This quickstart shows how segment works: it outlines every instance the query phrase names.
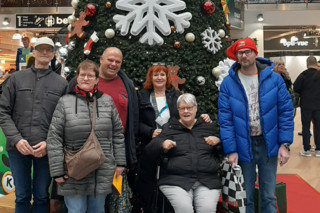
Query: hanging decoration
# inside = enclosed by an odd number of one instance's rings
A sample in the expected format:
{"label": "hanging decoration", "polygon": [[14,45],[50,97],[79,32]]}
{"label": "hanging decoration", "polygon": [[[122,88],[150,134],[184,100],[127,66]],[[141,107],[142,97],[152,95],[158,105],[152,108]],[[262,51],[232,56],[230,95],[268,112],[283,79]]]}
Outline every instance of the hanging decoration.
{"label": "hanging decoration", "polygon": [[208,27],[203,33],[201,33],[202,38],[202,42],[204,45],[204,46],[208,51],[213,53],[214,54],[218,52],[221,48],[222,47],[221,42],[221,40],[218,33],[215,31],[210,28],[212,27]]}
{"label": "hanging decoration", "polygon": [[108,9],[110,9],[112,5],[111,2],[106,2],[105,7]]}
{"label": "hanging decoration", "polygon": [[72,30],[72,25],[70,23],[67,28],[70,33]]}
{"label": "hanging decoration", "polygon": [[223,38],[225,35],[225,31],[223,29],[219,29],[218,33],[219,33],[220,38]]}
{"label": "hanging decoration", "polygon": [[205,13],[209,15],[213,13],[215,9],[215,7],[214,3],[210,1],[206,1],[203,5],[203,9]]}
{"label": "hanging decoration", "polygon": [[176,91],[180,91],[179,90],[178,86],[181,85],[185,84],[186,78],[182,79],[178,76],[178,72],[180,68],[179,66],[170,66],[168,65],[167,67],[170,72],[172,81],[172,85],[175,89]]}
{"label": "hanging decoration", "polygon": [[220,71],[221,72],[219,76],[218,77],[217,81],[215,81],[215,84],[218,88],[220,91],[220,86],[223,80],[227,75],[228,77],[229,71],[230,69],[235,62],[234,60],[227,58],[228,59],[224,59],[224,60],[219,62],[219,65],[215,68],[218,68]]}
{"label": "hanging decoration", "polygon": [[87,17],[93,17],[96,13],[96,6],[92,4],[88,4],[87,6],[86,4],[85,12]]}
{"label": "hanging decoration", "polygon": [[229,36],[225,36],[226,41],[229,42]]}
{"label": "hanging decoration", "polygon": [[86,15],[85,12],[80,12],[79,16],[79,20],[73,23],[72,24],[73,31],[68,35],[69,39],[74,38],[76,36],[81,39],[83,39],[85,36],[85,32],[83,31],[83,27],[87,27],[90,26],[90,22],[85,20]]}
{"label": "hanging decoration", "polygon": [[76,10],[79,2],[79,0],[72,0],[71,2],[71,6]]}
{"label": "hanging decoration", "polygon": [[68,23],[71,24],[76,20],[76,17],[74,15],[70,15],[69,17],[68,15]]}
{"label": "hanging decoration", "polygon": [[75,41],[70,41],[68,45],[68,49],[71,50],[73,50],[75,46]]}
{"label": "hanging decoration", "polygon": [[186,41],[189,42],[193,42],[195,39],[195,35],[192,33],[187,33],[185,37]]}
{"label": "hanging decoration", "polygon": [[[116,28],[120,30],[121,35],[124,36],[128,34],[129,28],[132,25],[130,33],[135,36],[136,36],[146,28],[146,32],[139,38],[140,43],[147,43],[151,45],[157,44],[161,46],[164,42],[163,38],[158,34],[157,30],[165,36],[171,35],[171,30],[169,21],[167,17],[175,23],[176,32],[183,33],[185,28],[189,28],[190,24],[189,20],[192,18],[192,14],[188,12],[185,12],[177,14],[174,12],[179,12],[185,9],[186,5],[184,1],[178,0],[170,0],[170,4],[168,4],[168,0],[161,0],[153,1],[155,0],[145,1],[142,5],[138,5],[135,1],[121,0],[116,1],[116,8],[120,10],[128,11],[128,15],[117,15],[113,16],[113,20],[116,24]],[[158,16],[153,15],[157,11]],[[162,24],[158,24],[160,21]]]}
{"label": "hanging decoration", "polygon": [[227,5],[227,0],[221,0],[221,3],[225,17],[226,22],[226,26],[229,30],[230,26],[229,19],[228,20],[228,15],[230,12]]}
{"label": "hanging decoration", "polygon": [[201,86],[203,86],[205,83],[205,78],[202,76],[198,76],[197,79],[197,84]]}
{"label": "hanging decoration", "polygon": [[96,31],[94,31],[92,35],[90,37],[89,41],[85,43],[84,48],[84,54],[89,55],[91,51],[93,45],[98,42],[99,38],[97,35]]}
{"label": "hanging decoration", "polygon": [[221,69],[220,71],[219,67],[216,67],[212,69],[212,73],[217,79],[221,73]]}
{"label": "hanging decoration", "polygon": [[179,41],[175,41],[174,43],[174,47],[175,49],[179,49],[181,46],[181,45]]}
{"label": "hanging decoration", "polygon": [[105,31],[105,36],[109,39],[113,38],[115,35],[115,31],[112,29],[110,28]]}

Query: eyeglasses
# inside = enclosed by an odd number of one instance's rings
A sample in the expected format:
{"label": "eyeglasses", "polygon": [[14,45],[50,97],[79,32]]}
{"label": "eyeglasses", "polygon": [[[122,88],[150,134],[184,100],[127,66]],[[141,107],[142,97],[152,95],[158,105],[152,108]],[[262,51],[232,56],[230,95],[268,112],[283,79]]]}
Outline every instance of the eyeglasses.
{"label": "eyeglasses", "polygon": [[244,51],[239,51],[235,54],[239,57],[242,57],[244,53],[246,56],[250,56],[251,55],[253,51],[251,50],[248,50]]}
{"label": "eyeglasses", "polygon": [[185,111],[189,112],[193,110],[194,106],[190,106],[192,107],[188,107],[180,108],[178,106],[178,110],[181,112],[185,112]]}
{"label": "eyeglasses", "polygon": [[96,76],[92,75],[84,74],[80,74],[78,75],[79,79],[85,79],[86,76],[88,78],[86,79],[92,80],[96,78]]}
{"label": "eyeglasses", "polygon": [[53,48],[45,48],[40,47],[36,48],[36,50],[42,53],[45,51],[49,53],[52,53],[53,52]]}

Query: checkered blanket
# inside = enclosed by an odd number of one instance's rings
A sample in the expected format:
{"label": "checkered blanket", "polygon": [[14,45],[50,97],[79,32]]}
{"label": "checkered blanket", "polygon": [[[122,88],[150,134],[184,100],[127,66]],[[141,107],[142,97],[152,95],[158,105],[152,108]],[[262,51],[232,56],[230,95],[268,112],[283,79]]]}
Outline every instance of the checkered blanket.
{"label": "checkered blanket", "polygon": [[245,213],[246,211],[246,193],[244,183],[244,181],[241,168],[239,165],[229,164],[226,159],[222,161],[221,168],[222,186],[223,184],[222,193],[223,207],[226,212],[231,213]]}

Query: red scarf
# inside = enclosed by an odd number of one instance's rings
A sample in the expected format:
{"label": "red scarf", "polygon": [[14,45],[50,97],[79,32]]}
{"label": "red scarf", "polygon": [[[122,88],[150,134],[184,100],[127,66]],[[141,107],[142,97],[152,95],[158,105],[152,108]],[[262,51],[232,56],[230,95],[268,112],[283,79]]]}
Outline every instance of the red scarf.
{"label": "red scarf", "polygon": [[88,100],[89,102],[87,94],[88,93],[91,95],[88,97],[92,97],[92,95],[96,92],[97,88],[95,84],[94,88],[90,91],[88,92],[86,92],[78,88],[77,84],[75,87],[75,92],[82,95],[87,98],[87,102]]}

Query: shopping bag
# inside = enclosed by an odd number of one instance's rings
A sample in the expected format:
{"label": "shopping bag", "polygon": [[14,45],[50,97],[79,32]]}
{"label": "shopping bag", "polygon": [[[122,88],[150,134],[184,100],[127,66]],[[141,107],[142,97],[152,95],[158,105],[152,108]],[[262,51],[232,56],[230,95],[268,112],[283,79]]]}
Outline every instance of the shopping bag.
{"label": "shopping bag", "polygon": [[246,211],[246,193],[244,184],[244,180],[241,168],[239,165],[229,164],[226,159],[222,161],[221,167],[222,187],[222,201],[224,210],[229,213],[245,213]]}

